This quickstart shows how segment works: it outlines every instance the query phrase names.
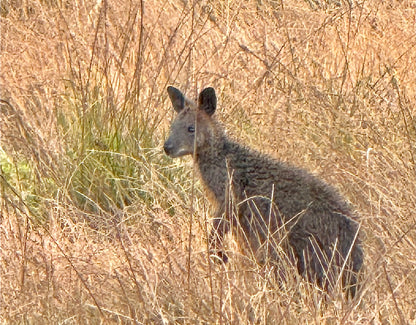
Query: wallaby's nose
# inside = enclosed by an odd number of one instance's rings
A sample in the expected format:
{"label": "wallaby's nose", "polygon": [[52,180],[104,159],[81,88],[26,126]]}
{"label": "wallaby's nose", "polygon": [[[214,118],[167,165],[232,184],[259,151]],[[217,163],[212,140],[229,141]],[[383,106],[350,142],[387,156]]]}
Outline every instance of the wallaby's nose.
{"label": "wallaby's nose", "polygon": [[170,155],[172,151],[173,147],[173,145],[167,140],[164,144],[164,150],[167,155]]}

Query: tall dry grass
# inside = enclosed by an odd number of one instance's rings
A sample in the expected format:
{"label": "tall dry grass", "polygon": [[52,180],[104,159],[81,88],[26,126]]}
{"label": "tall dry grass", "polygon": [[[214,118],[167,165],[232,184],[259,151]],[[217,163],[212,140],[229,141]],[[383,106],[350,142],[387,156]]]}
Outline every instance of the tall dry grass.
{"label": "tall dry grass", "polygon": [[[0,233],[1,323],[138,323],[213,323],[236,324],[245,323],[404,324],[416,322],[416,121],[416,70],[415,1],[247,1],[243,2],[211,1],[202,2],[164,1],[5,1],[0,2],[1,36],[1,149],[0,153],[1,205]],[[176,85],[192,96],[208,84],[218,90],[220,109],[217,115],[237,139],[276,157],[303,166],[338,187],[360,212],[364,234],[365,272],[362,288],[357,298],[346,302],[338,291],[328,298],[296,276],[285,285],[274,282],[267,267],[259,267],[230,240],[231,262],[225,266],[212,264],[207,257],[206,238],[211,210],[193,174],[191,159],[169,160],[160,149],[172,114],[165,89],[168,84]]]}

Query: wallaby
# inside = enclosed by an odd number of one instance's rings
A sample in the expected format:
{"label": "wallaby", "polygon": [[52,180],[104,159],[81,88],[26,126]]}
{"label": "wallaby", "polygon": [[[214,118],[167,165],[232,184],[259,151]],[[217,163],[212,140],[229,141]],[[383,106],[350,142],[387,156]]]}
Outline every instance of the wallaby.
{"label": "wallaby", "polygon": [[[223,128],[213,116],[217,106],[217,98],[213,88],[206,88],[199,95],[197,103],[185,97],[180,90],[170,86],[167,91],[177,115],[170,126],[170,134],[164,145],[165,153],[171,157],[180,157],[186,155],[193,155],[203,184],[211,202],[215,204],[216,208],[209,240],[212,253],[227,263],[228,257],[222,248],[222,241],[225,234],[230,231],[246,244],[256,257],[258,263],[273,262],[279,267],[279,262],[283,259],[296,266],[300,274],[310,281],[314,281],[327,290],[331,288],[339,281],[351,296],[355,295],[357,284],[357,275],[363,265],[363,253],[358,235],[359,229],[357,218],[344,200],[335,189],[306,171],[277,160],[246,147],[227,137]],[[280,270],[276,273],[285,274]]]}

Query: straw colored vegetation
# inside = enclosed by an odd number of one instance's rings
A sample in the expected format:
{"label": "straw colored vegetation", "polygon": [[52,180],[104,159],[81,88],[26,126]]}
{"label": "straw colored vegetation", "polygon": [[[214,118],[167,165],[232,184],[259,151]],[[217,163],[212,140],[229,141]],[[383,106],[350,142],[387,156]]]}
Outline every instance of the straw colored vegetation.
{"label": "straw colored vegetation", "polygon": [[[0,107],[1,146],[0,153],[0,318],[2,323],[47,324],[151,324],[280,324],[405,324],[416,322],[416,119],[416,66],[415,1],[408,0],[333,1],[329,0],[246,1],[112,0],[90,1],[0,1],[1,40]],[[216,88],[219,106],[217,116],[235,138],[274,157],[304,167],[338,188],[361,215],[365,263],[362,286],[354,300],[344,300],[340,289],[326,295],[294,273],[287,283],[276,283],[268,266],[259,266],[228,237],[227,244],[230,260],[227,265],[212,263],[208,257],[207,242],[212,212],[195,173],[191,158],[172,160],[163,153],[162,147],[173,113],[165,88],[173,84],[193,97],[206,85]]]}

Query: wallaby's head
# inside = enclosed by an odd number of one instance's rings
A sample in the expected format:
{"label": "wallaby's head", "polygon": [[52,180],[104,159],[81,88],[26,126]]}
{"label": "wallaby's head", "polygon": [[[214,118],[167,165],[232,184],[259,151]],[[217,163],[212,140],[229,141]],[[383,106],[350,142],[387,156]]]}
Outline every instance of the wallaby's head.
{"label": "wallaby's head", "polygon": [[214,127],[215,123],[211,117],[214,113],[216,109],[216,103],[217,101],[215,92],[213,88],[205,88],[199,95],[197,104],[183,95],[181,91],[173,87],[169,86],[167,90],[174,109],[178,113],[176,117],[173,121],[170,128],[170,134],[164,145],[164,149],[167,155],[174,157],[178,157],[194,153],[194,145],[196,144],[196,151],[209,144],[213,137]]}

